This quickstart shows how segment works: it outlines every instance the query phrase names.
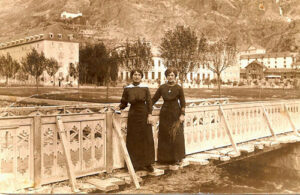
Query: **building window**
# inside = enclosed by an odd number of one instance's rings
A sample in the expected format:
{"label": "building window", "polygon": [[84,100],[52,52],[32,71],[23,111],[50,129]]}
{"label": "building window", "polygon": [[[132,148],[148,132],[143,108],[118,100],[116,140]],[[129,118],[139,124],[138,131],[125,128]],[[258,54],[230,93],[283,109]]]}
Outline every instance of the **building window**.
{"label": "building window", "polygon": [[276,64],[275,67],[276,68],[277,68]]}
{"label": "building window", "polygon": [[154,59],[152,62],[152,66],[154,67],[155,66]]}
{"label": "building window", "polygon": [[126,80],[130,79],[129,78],[129,72],[126,72]]}
{"label": "building window", "polygon": [[203,72],[202,79],[203,80],[205,80],[205,74]]}
{"label": "building window", "polygon": [[190,80],[193,80],[193,73],[190,73]]}
{"label": "building window", "polygon": [[160,59],[159,61],[158,59],[158,65],[160,68],[161,63]]}
{"label": "building window", "polygon": [[[161,80],[161,72],[158,72],[158,79]],[[160,61],[159,61],[160,62]],[[160,64],[160,63],[159,63]]]}
{"label": "building window", "polygon": [[200,80],[200,73],[197,74],[197,79]]}
{"label": "building window", "polygon": [[155,72],[152,72],[152,79],[156,78],[155,77]]}
{"label": "building window", "polygon": [[288,66],[284,65],[284,69],[285,68]]}

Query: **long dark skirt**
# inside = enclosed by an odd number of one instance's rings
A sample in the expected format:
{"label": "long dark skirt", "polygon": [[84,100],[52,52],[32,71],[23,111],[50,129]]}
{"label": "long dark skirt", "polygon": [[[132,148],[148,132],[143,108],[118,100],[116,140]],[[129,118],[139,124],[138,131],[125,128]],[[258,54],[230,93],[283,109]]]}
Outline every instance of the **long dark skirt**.
{"label": "long dark skirt", "polygon": [[127,134],[126,143],[129,154],[132,162],[135,169],[139,169],[146,166],[151,165],[154,161],[155,157],[154,150],[154,143],[153,139],[152,126],[147,124],[147,108],[144,102],[140,103],[131,105],[128,115],[128,119]]}
{"label": "long dark skirt", "polygon": [[[161,109],[160,114],[160,120],[158,136],[158,162],[163,163],[174,163],[182,160],[185,156],[185,148],[184,137],[183,124],[179,122],[179,118],[181,111],[178,101],[165,101]],[[178,133],[175,134],[171,133],[174,131]],[[171,128],[178,128],[175,130]]]}

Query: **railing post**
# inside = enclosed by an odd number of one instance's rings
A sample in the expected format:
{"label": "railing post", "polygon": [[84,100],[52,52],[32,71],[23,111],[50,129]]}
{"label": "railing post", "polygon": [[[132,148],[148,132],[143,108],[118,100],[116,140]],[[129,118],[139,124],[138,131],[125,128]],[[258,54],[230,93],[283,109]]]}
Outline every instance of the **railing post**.
{"label": "railing post", "polygon": [[234,143],[233,137],[231,133],[231,129],[229,125],[225,116],[225,114],[221,105],[219,105],[219,109],[222,117],[225,123],[226,128],[226,132],[234,149],[237,154],[239,154],[240,153],[235,142]]}
{"label": "railing post", "polygon": [[107,173],[111,173],[113,168],[113,132],[113,120],[112,122],[113,113],[112,108],[111,110],[110,106],[106,112],[106,138],[105,142],[106,142],[105,146],[106,150],[105,152],[106,152],[105,156],[106,162],[106,171]]}
{"label": "railing post", "polygon": [[41,187],[42,173],[41,174],[42,165],[41,156],[42,158],[41,149],[41,144],[42,146],[41,139],[41,116],[34,116],[34,118],[33,125],[34,123],[33,130],[33,161],[34,167],[33,165],[34,173],[34,187],[37,188]]}
{"label": "railing post", "polygon": [[284,104],[284,108],[286,112],[290,123],[294,132],[297,136],[300,136],[300,135],[297,129],[296,128],[296,127],[293,121],[292,120],[291,116],[286,105],[287,104]]}
{"label": "railing post", "polygon": [[263,110],[264,115],[268,125],[270,131],[272,135],[276,140],[277,138],[277,137],[272,126],[270,119],[266,110],[263,104],[261,104],[261,106]]}

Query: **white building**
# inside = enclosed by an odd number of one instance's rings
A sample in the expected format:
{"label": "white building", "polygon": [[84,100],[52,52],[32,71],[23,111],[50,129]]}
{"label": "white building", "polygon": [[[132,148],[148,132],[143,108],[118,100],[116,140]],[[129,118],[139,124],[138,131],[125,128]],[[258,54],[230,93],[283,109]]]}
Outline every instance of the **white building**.
{"label": "white building", "polygon": [[271,75],[277,75],[282,76],[286,78],[288,77],[292,77],[292,74],[289,74],[293,71],[297,53],[288,52],[268,53],[267,53],[265,49],[252,47],[249,47],[250,51],[244,51],[240,53],[240,57],[241,77],[245,77],[245,68],[251,63],[255,61],[256,61],[265,67],[266,67],[265,77],[267,77]]}
{"label": "white building", "polygon": [[[62,86],[66,85],[71,82],[77,86],[78,81],[73,78],[69,77],[68,69],[70,64],[72,63],[76,66],[79,62],[79,43],[73,40],[73,35],[69,34],[70,35],[48,33],[50,34],[42,34],[25,37],[26,38],[11,41],[4,43],[0,43],[0,56],[9,53],[13,58],[19,62],[34,48],[39,52],[43,52],[46,58],[52,58],[56,59],[59,65],[59,68],[53,79],[50,77],[45,70],[41,77],[42,79],[40,84],[53,86],[54,84],[57,86]],[[33,79],[29,75],[28,83],[33,84],[35,83]]]}
{"label": "white building", "polygon": [[82,13],[78,12],[80,13],[69,13],[65,11],[61,13],[61,18],[65,19],[72,18],[72,19],[75,18],[82,16]]}
{"label": "white building", "polygon": [[[159,86],[159,84],[162,84],[166,82],[166,78],[164,74],[167,68],[164,64],[164,60],[161,57],[157,56],[153,56],[152,61],[153,59],[153,63],[152,68],[150,71],[144,73],[144,75],[143,82],[147,83],[149,87],[155,87],[155,88]],[[183,83],[184,87],[197,88],[202,87],[205,79],[209,79],[210,80],[214,78],[214,75],[212,71],[203,66],[201,66],[198,62],[197,66],[197,70],[195,72],[191,72],[186,75],[186,82]],[[125,70],[121,70],[118,75],[120,79],[120,80],[125,81],[130,79],[130,72],[129,72]]]}

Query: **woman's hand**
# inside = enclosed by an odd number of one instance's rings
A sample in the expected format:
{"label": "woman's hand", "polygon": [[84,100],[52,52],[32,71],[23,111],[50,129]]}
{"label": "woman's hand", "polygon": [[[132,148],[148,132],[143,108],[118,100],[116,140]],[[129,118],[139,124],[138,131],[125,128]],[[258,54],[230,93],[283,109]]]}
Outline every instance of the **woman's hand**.
{"label": "woman's hand", "polygon": [[151,114],[148,114],[147,120],[147,124],[149,124],[153,125],[152,122],[153,124],[153,119]]}
{"label": "woman's hand", "polygon": [[181,114],[179,118],[180,123],[183,123],[185,119],[185,115]]}
{"label": "woman's hand", "polygon": [[121,110],[119,106],[115,106],[113,109],[115,113],[120,114],[121,114]]}

